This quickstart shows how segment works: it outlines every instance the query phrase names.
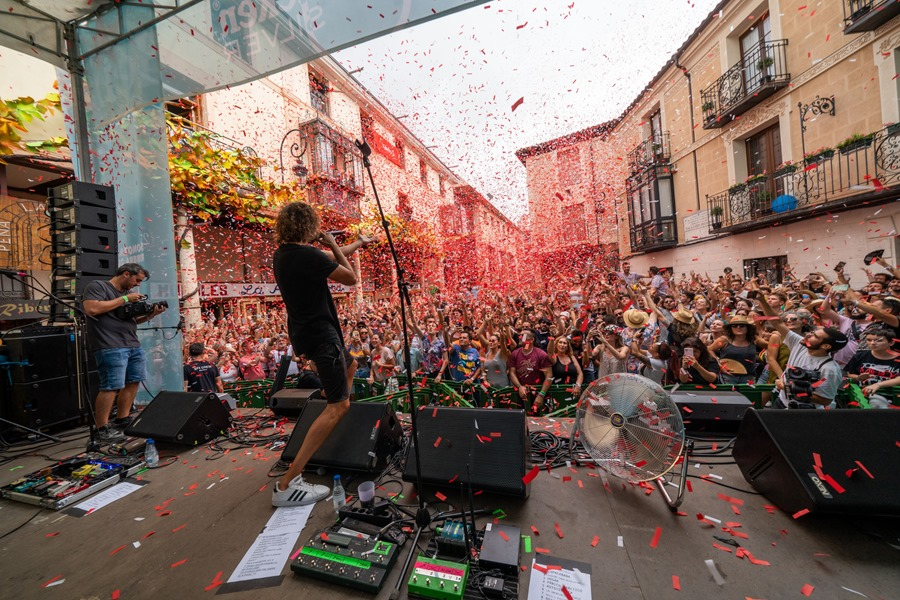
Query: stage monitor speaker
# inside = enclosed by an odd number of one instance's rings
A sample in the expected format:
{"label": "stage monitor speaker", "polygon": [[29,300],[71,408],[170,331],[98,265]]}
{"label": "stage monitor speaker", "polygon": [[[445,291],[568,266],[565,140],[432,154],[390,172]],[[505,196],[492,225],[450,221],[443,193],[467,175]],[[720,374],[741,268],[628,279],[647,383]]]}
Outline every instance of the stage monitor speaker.
{"label": "stage monitor speaker", "polygon": [[[526,498],[531,490],[522,480],[529,466],[530,442],[524,410],[506,410],[434,407],[419,411],[417,422],[420,450],[422,483],[438,487],[454,485],[458,490],[459,482],[470,482],[474,489]],[[416,483],[416,461],[413,447],[411,443],[402,480]]]}
{"label": "stage monitor speaker", "polygon": [[852,516],[900,515],[900,470],[896,459],[900,412],[889,410],[838,409],[834,410],[768,410],[747,410],[733,448],[733,456],[746,480],[756,489],[789,515],[807,508],[811,512],[854,515]]}
{"label": "stage monitor speaker", "polygon": [[158,394],[125,431],[126,435],[185,445],[195,445],[209,441],[225,434],[231,420],[230,412],[214,392],[179,392],[163,391]]}
{"label": "stage monitor speaker", "polygon": [[742,394],[732,391],[692,390],[681,388],[670,395],[680,409],[686,430],[690,432],[727,432],[734,433],[738,431],[745,412],[753,406],[752,402]]}
{"label": "stage monitor speaker", "polygon": [[[402,441],[403,431],[390,403],[382,402],[351,402],[349,413],[344,416],[323,444],[308,462],[309,466],[372,472],[382,471],[387,465],[387,458],[399,449]],[[295,458],[311,425],[325,409],[327,401],[319,399],[309,399],[280,458],[289,463]]]}
{"label": "stage monitor speaker", "polygon": [[296,419],[301,415],[308,400],[321,399],[321,391],[318,389],[281,389],[269,398],[267,405],[275,415]]}

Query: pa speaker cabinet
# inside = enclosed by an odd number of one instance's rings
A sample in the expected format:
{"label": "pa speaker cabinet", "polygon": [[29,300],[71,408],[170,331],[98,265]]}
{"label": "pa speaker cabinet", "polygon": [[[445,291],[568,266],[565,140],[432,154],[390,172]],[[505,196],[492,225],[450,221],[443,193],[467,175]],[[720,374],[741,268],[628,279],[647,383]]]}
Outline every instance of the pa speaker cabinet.
{"label": "pa speaker cabinet", "polygon": [[[526,498],[531,490],[522,480],[527,470],[530,445],[525,412],[521,410],[504,410],[436,407],[423,409],[417,414],[417,425],[420,448],[422,483],[438,487],[450,485],[451,480],[456,487],[461,482],[470,482],[474,489]],[[416,459],[413,445],[411,443],[403,478],[406,482],[416,482]]]}
{"label": "pa speaker cabinet", "polygon": [[185,445],[195,445],[209,441],[225,434],[231,420],[230,411],[213,392],[179,392],[161,391],[125,431],[126,435]]}
{"label": "pa speaker cabinet", "polygon": [[52,188],[48,192],[48,201],[53,206],[70,202],[77,200],[84,204],[98,207],[114,209],[116,205],[114,189],[112,187],[77,181],[73,181],[64,185]]}
{"label": "pa speaker cabinet", "polygon": [[752,402],[742,394],[732,391],[721,391],[681,389],[670,395],[678,406],[687,431],[698,432],[706,431],[715,432],[737,432],[746,411],[754,406]]}
{"label": "pa speaker cabinet", "polygon": [[[0,371],[3,380],[0,384],[0,392],[4,398],[0,406],[0,416],[17,424],[34,429],[41,429],[81,419],[86,414],[88,402],[93,403],[98,387],[97,372],[89,373],[89,385],[84,392],[89,395],[83,398],[83,403],[79,404],[77,379],[74,375],[21,383],[9,384]],[[6,428],[5,424],[0,423],[0,431]]]}
{"label": "pa speaker cabinet", "polygon": [[900,429],[900,412],[892,410],[755,410],[751,409],[746,413],[733,448],[733,456],[746,480],[756,489],[790,515],[806,508],[811,512],[857,515],[900,515],[900,471],[897,467],[897,442]]}
{"label": "pa speaker cabinet", "polygon": [[[387,457],[400,448],[403,432],[391,405],[383,402],[351,402],[349,411],[337,425],[321,447],[315,452],[308,464],[312,466],[372,472],[381,471],[387,466]],[[327,404],[326,400],[310,399],[306,404],[282,455],[282,461],[291,462],[295,458],[312,424],[323,412]]]}
{"label": "pa speaker cabinet", "polygon": [[300,416],[308,400],[321,399],[320,389],[281,389],[270,397],[267,404],[275,415],[296,419]]}

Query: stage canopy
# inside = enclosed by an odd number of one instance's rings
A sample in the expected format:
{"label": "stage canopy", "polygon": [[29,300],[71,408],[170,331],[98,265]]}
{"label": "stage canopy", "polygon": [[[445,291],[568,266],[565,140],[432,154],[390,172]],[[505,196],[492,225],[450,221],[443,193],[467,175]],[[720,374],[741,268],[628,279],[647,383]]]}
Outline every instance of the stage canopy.
{"label": "stage canopy", "polygon": [[[152,273],[143,291],[154,300],[167,300],[171,306],[178,306],[178,281],[176,269],[164,102],[250,82],[367,40],[487,2],[479,0],[0,0],[0,44],[55,64],[61,71],[60,90],[72,129],[68,132],[77,179],[116,187],[120,263],[139,262]],[[163,389],[181,389],[181,340],[177,330],[178,310],[169,310],[161,316],[162,326],[142,330],[143,346],[153,348],[149,369],[164,376]]]}

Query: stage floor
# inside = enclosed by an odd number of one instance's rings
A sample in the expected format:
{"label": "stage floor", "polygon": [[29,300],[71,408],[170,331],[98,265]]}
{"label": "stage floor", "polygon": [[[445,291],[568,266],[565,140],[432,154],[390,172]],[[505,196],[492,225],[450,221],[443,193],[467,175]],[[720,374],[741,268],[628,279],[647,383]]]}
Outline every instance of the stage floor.
{"label": "stage floor", "polygon": [[[809,596],[813,598],[900,598],[900,549],[896,546],[898,526],[892,521],[806,516],[797,519],[769,507],[768,499],[751,493],[735,464],[707,464],[731,461],[728,454],[714,461],[695,459],[690,467],[692,491],[686,494],[681,516],[672,514],[657,492],[609,478],[607,486],[597,470],[565,467],[537,475],[528,500],[479,495],[475,507],[507,514],[501,522],[518,526],[545,555],[521,552],[520,598],[527,598],[530,566],[534,556],[551,565],[555,556],[590,563],[592,598],[639,599],[684,598],[776,599]],[[274,512],[269,501],[273,482],[266,474],[279,458],[280,450],[237,450],[219,456],[205,448],[161,447],[163,455],[179,454],[173,465],[137,474],[146,485],[109,505],[81,517],[0,499],[0,535],[22,527],[0,539],[0,584],[4,598],[120,598],[127,599],[198,598],[219,593],[230,598],[279,599],[286,597],[359,598],[369,594],[294,575],[285,561],[281,579],[266,587],[234,592],[216,582],[226,582]],[[0,469],[0,486],[51,463],[40,457],[23,455]],[[312,533],[336,521],[330,500],[316,504],[294,550],[304,543]],[[410,546],[407,542],[378,599],[388,599]],[[82,451],[81,440],[41,451],[59,459]],[[734,540],[758,562],[736,556],[737,548],[723,540]],[[722,483],[747,491],[727,489],[699,475],[716,475]],[[705,561],[712,560],[722,582],[717,584]],[[556,426],[546,420],[532,420],[532,429]],[[328,484],[329,475],[312,475],[308,479]],[[408,485],[401,503],[415,502]],[[699,521],[698,513],[722,523]],[[491,520],[480,516],[479,528]],[[405,584],[399,597],[407,598]]]}

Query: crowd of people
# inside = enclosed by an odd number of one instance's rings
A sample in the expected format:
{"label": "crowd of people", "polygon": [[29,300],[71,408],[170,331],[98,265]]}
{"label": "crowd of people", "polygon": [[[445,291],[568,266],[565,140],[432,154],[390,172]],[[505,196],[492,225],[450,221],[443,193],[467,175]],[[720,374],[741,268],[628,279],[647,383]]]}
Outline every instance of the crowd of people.
{"label": "crowd of people", "polygon": [[[542,411],[550,384],[563,384],[575,393],[594,380],[615,373],[638,373],[665,385],[775,384],[777,397],[768,399],[772,408],[831,406],[844,378],[858,383],[871,407],[887,407],[890,403],[878,390],[900,383],[900,271],[878,256],[866,269],[868,280],[851,286],[841,264],[833,273],[796,274],[788,264],[777,281],[770,272],[746,279],[728,269],[719,276],[691,272],[679,275],[652,266],[648,273],[634,273],[626,261],[618,272],[594,273],[561,284],[559,292],[547,295],[505,295],[487,290],[451,294],[433,289],[415,298],[408,319],[410,365],[405,364],[399,306],[388,299],[355,305],[345,300],[339,310],[346,348],[357,364],[355,376],[381,391],[394,385],[399,374],[458,382],[479,402],[487,391],[511,388],[528,410]],[[221,383],[273,378],[283,355],[292,353],[283,309],[260,314],[210,319],[186,333],[185,379],[191,390],[217,385],[207,365],[215,367]],[[289,375],[315,375],[315,365],[300,356],[291,363]]]}

